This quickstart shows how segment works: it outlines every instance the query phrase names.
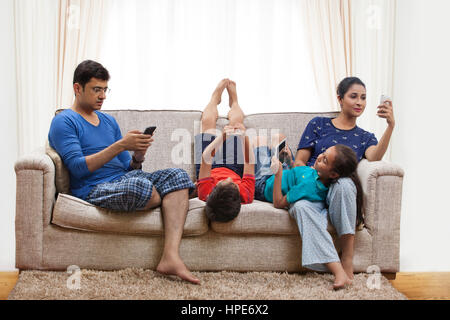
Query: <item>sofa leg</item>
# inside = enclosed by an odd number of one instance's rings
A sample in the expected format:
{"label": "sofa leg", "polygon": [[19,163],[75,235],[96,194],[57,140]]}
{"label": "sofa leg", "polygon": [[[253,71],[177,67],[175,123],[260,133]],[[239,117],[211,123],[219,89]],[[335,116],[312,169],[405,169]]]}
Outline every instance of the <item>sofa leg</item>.
{"label": "sofa leg", "polygon": [[389,280],[395,280],[396,278],[396,273],[382,273],[383,276]]}

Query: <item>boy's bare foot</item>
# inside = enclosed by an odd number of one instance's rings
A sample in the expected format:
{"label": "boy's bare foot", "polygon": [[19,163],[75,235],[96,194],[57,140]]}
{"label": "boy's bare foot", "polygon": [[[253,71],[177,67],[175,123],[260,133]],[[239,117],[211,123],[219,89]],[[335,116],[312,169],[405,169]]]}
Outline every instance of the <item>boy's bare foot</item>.
{"label": "boy's bare foot", "polygon": [[229,105],[230,107],[234,104],[232,103],[238,103],[238,99],[237,95],[236,84],[234,81],[230,80],[229,81],[227,87],[227,89],[229,97]]}
{"label": "boy's bare foot", "polygon": [[221,102],[221,97],[224,90],[227,86],[230,80],[228,79],[224,79],[220,81],[213,93],[211,98],[211,102],[213,102],[217,105],[219,105]]}
{"label": "boy's bare foot", "polygon": [[353,258],[351,257],[345,258],[347,257],[343,257],[342,259],[341,257],[341,261],[343,268],[347,275],[350,280],[352,280],[354,279],[353,268]]}
{"label": "boy's bare foot", "polygon": [[168,257],[163,255],[161,260],[156,269],[156,271],[162,274],[167,275],[172,275],[177,276],[184,280],[185,280],[194,284],[200,284],[200,280],[191,274],[191,273],[185,265],[179,256],[177,257]]}

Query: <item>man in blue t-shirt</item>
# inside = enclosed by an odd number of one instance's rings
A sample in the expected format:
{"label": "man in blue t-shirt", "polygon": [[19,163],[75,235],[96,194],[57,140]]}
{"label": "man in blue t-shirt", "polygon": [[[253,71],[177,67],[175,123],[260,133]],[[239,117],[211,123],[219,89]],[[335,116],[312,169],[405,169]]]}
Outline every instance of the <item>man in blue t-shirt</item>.
{"label": "man in blue t-shirt", "polygon": [[[70,187],[73,195],[100,207],[118,211],[130,211],[150,209],[161,205],[164,219],[164,247],[162,256],[156,270],[162,274],[175,275],[190,282],[198,284],[199,280],[190,273],[179,255],[179,248],[188,209],[189,190],[195,187],[185,170],[175,168],[162,170],[150,173],[141,170],[145,155],[153,140],[152,136],[143,134],[137,130],[130,131],[123,138],[116,120],[111,116],[100,112],[108,90],[109,73],[101,64],[88,60],[78,65],[74,74],[73,86],[75,95],[75,100],[71,108],[61,112],[53,119],[48,136],[50,145],[59,153],[70,174]],[[128,152],[133,150],[133,156]]]}

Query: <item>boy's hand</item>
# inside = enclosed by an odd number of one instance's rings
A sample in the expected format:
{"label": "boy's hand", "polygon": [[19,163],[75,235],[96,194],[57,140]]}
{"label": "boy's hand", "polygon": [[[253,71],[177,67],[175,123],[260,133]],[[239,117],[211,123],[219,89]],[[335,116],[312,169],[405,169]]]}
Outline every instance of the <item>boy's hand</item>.
{"label": "boy's hand", "polygon": [[233,134],[235,129],[234,128],[233,126],[227,125],[225,126],[224,127],[223,131],[226,135]]}
{"label": "boy's hand", "polygon": [[275,156],[273,156],[271,160],[271,164],[270,168],[272,172],[272,173],[277,175],[281,173],[282,173],[282,165],[278,158]]}
{"label": "boy's hand", "polygon": [[244,135],[246,131],[246,130],[245,126],[241,123],[239,123],[232,126],[230,125],[225,125],[223,130],[225,134],[230,135],[228,134],[240,135]]}
{"label": "boy's hand", "polygon": [[235,133],[239,133],[243,135],[245,134],[246,130],[245,126],[241,123],[236,123],[238,124],[234,125]]}

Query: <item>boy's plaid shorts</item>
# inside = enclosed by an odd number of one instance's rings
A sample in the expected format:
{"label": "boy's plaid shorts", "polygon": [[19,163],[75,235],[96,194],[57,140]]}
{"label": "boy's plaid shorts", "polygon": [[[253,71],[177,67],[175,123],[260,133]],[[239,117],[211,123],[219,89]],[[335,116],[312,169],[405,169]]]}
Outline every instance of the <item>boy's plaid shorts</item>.
{"label": "boy's plaid shorts", "polygon": [[145,172],[141,170],[134,170],[127,173],[118,179],[110,182],[102,183],[94,187],[86,198],[86,201],[100,207],[116,211],[135,211],[144,208],[152,196],[152,190],[154,185],[162,200],[167,193],[187,188],[190,189],[195,187],[187,173],[183,169],[173,168],[160,170],[151,173]]}

